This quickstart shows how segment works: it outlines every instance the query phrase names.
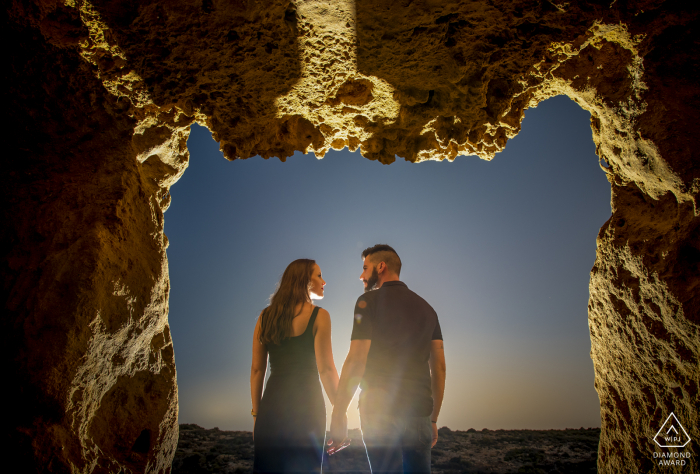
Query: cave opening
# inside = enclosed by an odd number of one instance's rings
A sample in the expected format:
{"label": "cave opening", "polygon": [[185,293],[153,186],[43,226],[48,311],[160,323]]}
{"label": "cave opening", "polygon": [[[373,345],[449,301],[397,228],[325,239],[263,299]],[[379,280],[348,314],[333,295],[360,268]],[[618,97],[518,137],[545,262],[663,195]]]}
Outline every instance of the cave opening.
{"label": "cave opening", "polygon": [[[295,258],[316,258],[328,283],[325,299],[317,303],[332,314],[335,364],[340,368],[349,347],[351,319],[347,317],[362,289],[358,279],[361,249],[383,241],[398,249],[404,262],[403,280],[436,308],[445,334],[449,378],[440,424],[455,429],[556,429],[600,426],[600,404],[595,390],[587,321],[588,283],[595,256],[595,235],[610,216],[610,185],[600,169],[590,131],[589,114],[565,96],[557,96],[527,111],[521,132],[490,162],[464,155],[451,162],[408,163],[400,159],[388,166],[362,158],[358,152],[332,151],[321,160],[298,153],[283,163],[276,159],[224,160],[208,129],[194,125],[189,140],[190,166],[179,182],[171,188],[172,204],[165,215],[171,287],[169,321],[177,357],[180,422],[231,430],[252,430],[248,382],[252,333],[255,321],[285,266]],[[360,426],[354,409],[350,409],[350,427]]]}
{"label": "cave opening", "polygon": [[[366,157],[389,163],[397,154],[417,161],[473,153],[489,158],[519,131],[523,109],[554,95],[566,94],[590,112],[593,141],[610,183],[612,216],[599,230],[588,305],[591,353],[600,403],[599,471],[642,472],[654,470],[659,447],[651,440],[671,411],[684,426],[697,426],[699,416],[700,282],[700,169],[697,165],[697,104],[698,10],[678,2],[614,3],[603,9],[587,3],[468,2],[397,7],[391,2],[283,2],[266,6],[249,2],[10,2],[5,16],[15,48],[9,48],[9,157],[2,177],[5,311],[3,341],[12,409],[7,422],[8,448],[31,470],[168,472],[178,440],[178,396],[173,345],[168,320],[169,281],[162,213],[170,203],[169,189],[185,168],[190,124],[207,124],[227,156],[290,156],[296,151],[361,147]],[[476,258],[486,254],[455,222],[478,224],[460,209],[447,234],[418,244],[475,249]],[[408,199],[414,220],[423,204],[432,220],[454,197],[416,199],[425,179]],[[522,243],[537,226],[491,234],[496,242],[514,234]],[[187,354],[177,349],[184,403],[190,398],[185,391]],[[456,163],[416,165],[417,170],[459,170],[465,158]],[[256,286],[268,294],[281,264],[264,272],[269,281]],[[225,374],[220,379],[234,379],[224,359],[205,361]],[[244,210],[253,193],[229,202],[231,209]],[[499,301],[498,282],[477,296]],[[536,252],[530,246],[509,260],[506,277],[522,255]],[[358,251],[347,264],[327,259],[330,268],[352,268]],[[231,296],[241,291],[231,279],[220,283]],[[529,187],[525,186],[508,209],[524,204]],[[283,201],[270,199],[259,215],[266,216]],[[528,300],[544,301],[529,295],[515,312],[524,320]],[[244,278],[258,267],[250,264],[232,271]],[[174,280],[174,317],[178,295],[188,296]],[[214,346],[216,341],[204,333],[198,346]],[[486,192],[468,202],[500,198]],[[474,354],[473,362],[490,363],[485,354]],[[504,154],[484,166],[499,167]],[[386,171],[399,176],[402,162]],[[409,245],[402,255],[419,255]],[[314,162],[318,170],[334,162]],[[478,267],[461,265],[464,274]],[[467,293],[468,284],[451,293]],[[506,330],[527,329],[512,323]]]}

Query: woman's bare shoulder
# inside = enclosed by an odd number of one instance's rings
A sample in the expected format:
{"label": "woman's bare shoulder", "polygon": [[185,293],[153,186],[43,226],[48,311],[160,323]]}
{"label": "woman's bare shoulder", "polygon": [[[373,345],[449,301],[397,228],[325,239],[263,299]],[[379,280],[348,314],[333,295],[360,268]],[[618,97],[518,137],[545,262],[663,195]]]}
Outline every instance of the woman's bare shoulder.
{"label": "woman's bare shoulder", "polygon": [[328,311],[323,308],[319,307],[318,308],[319,310],[316,319],[316,325],[320,323],[323,324],[330,324],[330,315]]}

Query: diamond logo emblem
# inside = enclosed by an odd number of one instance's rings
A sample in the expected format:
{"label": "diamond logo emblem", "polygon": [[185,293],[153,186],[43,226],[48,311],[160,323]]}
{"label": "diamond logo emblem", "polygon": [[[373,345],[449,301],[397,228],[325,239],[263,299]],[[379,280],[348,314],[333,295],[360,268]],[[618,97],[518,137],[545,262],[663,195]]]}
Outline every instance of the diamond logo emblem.
{"label": "diamond logo emblem", "polygon": [[681,448],[686,446],[691,440],[688,434],[675,415],[671,413],[653,439],[658,446],[667,448],[670,447]]}

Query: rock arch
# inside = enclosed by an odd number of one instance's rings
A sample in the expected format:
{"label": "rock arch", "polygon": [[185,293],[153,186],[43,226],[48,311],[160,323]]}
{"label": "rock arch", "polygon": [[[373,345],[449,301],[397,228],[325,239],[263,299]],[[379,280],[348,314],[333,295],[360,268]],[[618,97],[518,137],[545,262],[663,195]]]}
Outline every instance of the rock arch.
{"label": "rock arch", "polygon": [[12,39],[6,97],[9,108],[9,150],[2,175],[3,217],[3,289],[2,350],[12,399],[5,429],[7,445],[39,472],[167,472],[177,443],[177,394],[174,355],[167,322],[169,288],[162,217],[170,202],[168,189],[187,168],[186,138],[194,120],[210,128],[226,158],[289,157],[296,149],[322,156],[331,148],[360,148],[364,157],[390,164],[397,155],[413,162],[474,154],[488,160],[518,133],[524,110],[551,96],[565,93],[591,113],[591,127],[599,158],[611,184],[613,215],[599,233],[597,259],[590,280],[589,325],[603,428],[598,461],[601,472],[647,472],[655,469],[650,450],[655,428],[672,411],[688,426],[699,426],[700,262],[698,135],[698,10],[673,1],[587,2],[521,1],[465,2],[316,1],[270,2],[199,0],[175,2],[15,0],[5,9],[5,24]]}

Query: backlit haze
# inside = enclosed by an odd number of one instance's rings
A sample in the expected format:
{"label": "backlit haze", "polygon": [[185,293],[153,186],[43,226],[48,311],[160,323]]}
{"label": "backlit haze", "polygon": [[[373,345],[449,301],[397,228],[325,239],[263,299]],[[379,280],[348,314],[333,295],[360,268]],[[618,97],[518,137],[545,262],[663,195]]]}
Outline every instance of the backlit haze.
{"label": "backlit haze", "polygon": [[[469,155],[450,162],[409,163],[400,158],[388,166],[362,158],[359,153],[332,150],[322,159],[298,153],[283,163],[275,158],[225,161],[208,129],[194,125],[188,144],[191,155],[189,169],[171,190],[172,204],[165,216],[171,286],[169,319],[174,343],[179,393],[179,422],[230,430],[252,430],[249,380],[253,327],[285,267],[296,258],[313,258],[320,266],[327,284],[324,299],[316,302],[331,313],[334,356],[339,373],[349,347],[355,299],[363,292],[361,250],[379,242],[395,247],[403,262],[402,280],[436,309],[444,335],[447,367],[446,393],[438,425],[457,429],[556,429],[600,426],[599,402],[595,391],[587,318],[589,272],[595,262],[595,236],[610,215],[610,186],[599,167],[587,113],[566,97],[555,97],[526,112],[521,132],[490,163]],[[355,400],[348,411],[350,428],[359,427]]]}

